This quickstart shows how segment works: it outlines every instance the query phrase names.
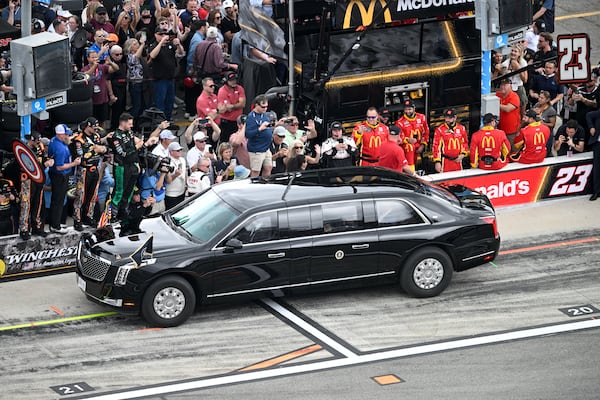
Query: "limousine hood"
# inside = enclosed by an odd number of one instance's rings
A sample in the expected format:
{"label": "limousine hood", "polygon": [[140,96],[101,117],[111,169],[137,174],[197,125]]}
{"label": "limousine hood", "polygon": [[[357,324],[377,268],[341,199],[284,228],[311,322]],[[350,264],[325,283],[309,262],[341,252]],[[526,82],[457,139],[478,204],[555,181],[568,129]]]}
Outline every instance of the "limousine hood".
{"label": "limousine hood", "polygon": [[[113,262],[125,259],[130,260],[130,256],[138,251],[144,246],[148,247],[146,251],[154,254],[166,251],[177,251],[189,247],[191,243],[175,231],[159,217],[144,219],[140,225],[142,233],[119,237],[119,228],[114,228],[115,236],[113,239],[97,242],[91,249],[92,253],[109,260]],[[96,240],[101,239],[97,236]]]}

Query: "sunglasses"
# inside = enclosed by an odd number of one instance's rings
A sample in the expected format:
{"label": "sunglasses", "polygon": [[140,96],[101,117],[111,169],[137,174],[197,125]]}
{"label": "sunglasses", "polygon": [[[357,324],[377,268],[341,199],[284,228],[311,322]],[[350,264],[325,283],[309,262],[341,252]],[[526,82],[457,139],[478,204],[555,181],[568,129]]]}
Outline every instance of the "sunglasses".
{"label": "sunglasses", "polygon": [[259,107],[263,108],[267,108],[268,106],[268,104],[258,104]]}
{"label": "sunglasses", "polygon": [[292,148],[297,149],[303,149],[303,146],[295,146]]}
{"label": "sunglasses", "polygon": [[213,88],[217,87],[216,86],[215,84],[211,84],[213,85],[208,85],[208,87]]}
{"label": "sunglasses", "polygon": [[291,123],[288,125],[295,126],[299,126],[299,123]]}
{"label": "sunglasses", "polygon": [[378,117],[376,116],[367,116],[367,119],[375,119]]}

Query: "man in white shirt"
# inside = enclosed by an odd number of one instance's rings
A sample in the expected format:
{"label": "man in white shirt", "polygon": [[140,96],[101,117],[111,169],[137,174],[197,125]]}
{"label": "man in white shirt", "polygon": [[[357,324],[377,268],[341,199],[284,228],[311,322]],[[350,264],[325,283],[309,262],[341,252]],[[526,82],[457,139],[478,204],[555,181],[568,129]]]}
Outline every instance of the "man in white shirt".
{"label": "man in white shirt", "polygon": [[212,185],[214,182],[214,176],[212,164],[215,160],[215,156],[211,149],[211,145],[207,144],[207,135],[202,131],[198,131],[193,135],[194,147],[188,150],[186,157],[187,164],[190,166],[190,170],[192,173],[200,170],[200,163],[202,159],[207,159],[211,161],[209,168],[209,177]]}
{"label": "man in white shirt", "polygon": [[174,171],[167,173],[166,180],[165,206],[167,210],[175,206],[184,200],[186,191],[187,171],[186,159],[182,155],[182,151],[183,149],[178,142],[173,142],[168,145],[169,157],[172,159],[170,164]]}
{"label": "man in white shirt", "polygon": [[169,156],[168,146],[177,138],[170,130],[165,129],[160,132],[159,137],[160,143],[152,150],[152,154],[159,156],[164,158]]}

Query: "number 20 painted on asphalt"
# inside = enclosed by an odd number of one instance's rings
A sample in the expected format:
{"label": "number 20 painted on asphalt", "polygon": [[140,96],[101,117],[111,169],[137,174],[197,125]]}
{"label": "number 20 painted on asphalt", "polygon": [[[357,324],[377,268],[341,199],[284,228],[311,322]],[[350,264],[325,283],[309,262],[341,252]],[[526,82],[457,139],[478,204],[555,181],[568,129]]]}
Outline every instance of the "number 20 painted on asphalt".
{"label": "number 20 painted on asphalt", "polygon": [[[592,171],[592,167],[591,163],[586,165],[573,166],[561,168],[556,175],[557,179],[552,186],[548,196],[555,196],[583,192],[587,184]],[[573,177],[577,178],[576,183],[569,183]]]}

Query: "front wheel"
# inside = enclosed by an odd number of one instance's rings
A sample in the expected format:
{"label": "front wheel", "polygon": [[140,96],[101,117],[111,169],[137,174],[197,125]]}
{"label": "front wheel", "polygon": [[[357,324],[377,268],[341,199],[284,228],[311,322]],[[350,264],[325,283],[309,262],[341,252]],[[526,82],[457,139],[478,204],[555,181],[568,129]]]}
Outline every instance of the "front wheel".
{"label": "front wheel", "polygon": [[409,257],[402,268],[400,279],[401,286],[404,291],[417,298],[432,297],[439,295],[450,283],[453,271],[452,261],[446,252],[436,247],[426,247],[418,250]]}
{"label": "front wheel", "polygon": [[151,284],[144,295],[142,302],[141,312],[144,319],[151,325],[161,327],[172,327],[177,326],[183,323],[191,316],[194,311],[196,302],[196,295],[190,283],[183,278],[178,276],[166,276]]}

